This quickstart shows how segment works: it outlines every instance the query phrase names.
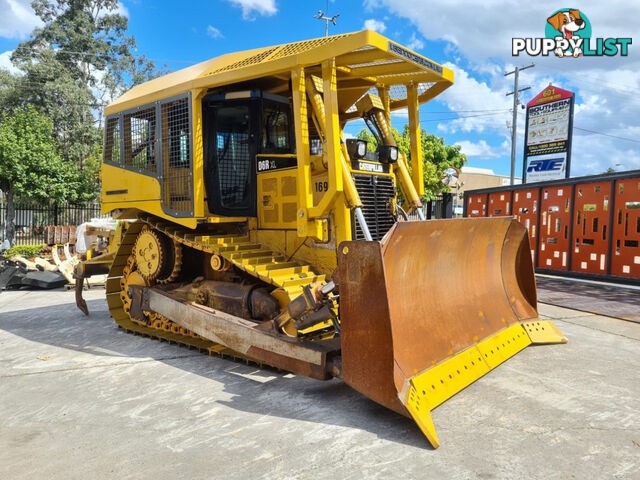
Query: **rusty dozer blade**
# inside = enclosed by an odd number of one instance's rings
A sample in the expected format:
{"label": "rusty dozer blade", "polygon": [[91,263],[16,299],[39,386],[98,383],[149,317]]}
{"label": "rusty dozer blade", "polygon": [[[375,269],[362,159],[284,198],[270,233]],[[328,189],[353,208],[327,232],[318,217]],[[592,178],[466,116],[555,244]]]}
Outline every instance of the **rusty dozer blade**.
{"label": "rusty dozer blade", "polygon": [[510,218],[486,218],[398,222],[381,242],[351,241],[340,245],[338,258],[341,305],[342,373],[345,382],[374,401],[414,419],[435,449],[439,444],[430,411],[443,402],[530,344],[539,343],[566,343],[566,339],[550,321],[538,319],[535,281],[527,232],[520,223]]}

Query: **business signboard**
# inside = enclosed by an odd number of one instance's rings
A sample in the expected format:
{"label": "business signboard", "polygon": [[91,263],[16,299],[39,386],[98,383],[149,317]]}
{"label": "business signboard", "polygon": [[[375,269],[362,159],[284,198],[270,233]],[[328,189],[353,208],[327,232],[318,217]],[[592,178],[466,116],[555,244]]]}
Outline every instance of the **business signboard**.
{"label": "business signboard", "polygon": [[525,183],[568,178],[570,173],[572,127],[573,121],[574,93],[549,85],[527,104],[526,115],[523,179]]}

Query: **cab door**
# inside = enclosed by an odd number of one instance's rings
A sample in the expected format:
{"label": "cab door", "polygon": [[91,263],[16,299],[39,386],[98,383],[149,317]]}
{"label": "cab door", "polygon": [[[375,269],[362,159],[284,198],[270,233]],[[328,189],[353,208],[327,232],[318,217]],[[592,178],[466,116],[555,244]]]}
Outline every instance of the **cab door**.
{"label": "cab door", "polygon": [[213,102],[204,104],[205,120],[204,125],[206,138],[205,149],[206,166],[205,171],[207,196],[209,211],[216,215],[241,217],[256,216],[256,170],[254,165],[257,152],[257,126],[258,102],[249,100],[232,100],[220,102]]}

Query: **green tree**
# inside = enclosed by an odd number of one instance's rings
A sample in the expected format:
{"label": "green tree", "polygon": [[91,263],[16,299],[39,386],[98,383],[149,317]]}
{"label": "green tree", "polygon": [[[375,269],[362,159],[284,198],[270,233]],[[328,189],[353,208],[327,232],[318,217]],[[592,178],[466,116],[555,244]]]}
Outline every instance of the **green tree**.
{"label": "green tree", "polygon": [[6,195],[7,213],[5,239],[13,246],[15,234],[15,196],[47,202],[51,199],[75,198],[78,188],[78,176],[72,165],[61,157],[56,143],[52,136],[53,126],[51,120],[36,111],[35,107],[29,106],[4,115],[0,120],[0,188]]}
{"label": "green tree", "polygon": [[34,29],[29,39],[18,46],[12,56],[12,60],[20,69],[39,61],[43,52],[53,52],[56,59],[72,79],[91,89],[95,100],[115,97],[136,84],[141,83],[157,75],[154,64],[146,56],[133,53],[137,49],[134,37],[126,35],[128,24],[127,17],[118,13],[119,0],[33,0],[31,5],[37,15],[44,23],[43,27]]}
{"label": "green tree", "polygon": [[[462,153],[460,145],[446,145],[443,138],[422,130],[421,135],[422,160],[424,173],[425,195],[423,200],[434,200],[438,194],[450,191],[449,187],[444,185],[441,180],[444,170],[450,167],[461,168],[467,161],[466,155]],[[392,133],[400,152],[406,154],[409,164],[409,169],[411,170],[410,135],[409,128],[406,124],[401,134],[392,127]],[[368,141],[368,147],[370,151],[375,151],[377,147],[377,142],[375,138],[366,128],[358,133],[357,137]]]}
{"label": "green tree", "polygon": [[76,165],[84,178],[78,185],[81,200],[94,198],[99,188],[99,177],[95,159],[100,157],[102,133],[102,109],[111,100],[133,86],[157,75],[154,65],[144,56],[135,53],[136,47],[134,38],[127,35],[127,18],[118,13],[118,0],[34,0],[31,6],[43,23],[42,27],[34,29],[29,39],[17,46],[12,55],[12,62],[22,71],[22,75],[13,78],[5,88],[0,88],[0,107],[5,111],[32,105],[53,121],[53,133],[62,156]]}

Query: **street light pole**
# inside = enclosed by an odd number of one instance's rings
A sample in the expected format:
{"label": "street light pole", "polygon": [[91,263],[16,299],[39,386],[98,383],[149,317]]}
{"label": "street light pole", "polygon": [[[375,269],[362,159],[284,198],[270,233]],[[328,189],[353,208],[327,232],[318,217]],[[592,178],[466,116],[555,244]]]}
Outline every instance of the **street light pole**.
{"label": "street light pole", "polygon": [[518,88],[519,84],[519,72],[526,69],[534,67],[536,65],[532,64],[525,67],[516,67],[513,71],[505,73],[504,76],[514,74],[514,90],[506,94],[507,96],[514,95],[513,102],[512,138],[511,141],[511,162],[510,185],[514,185],[515,181],[516,148],[517,128],[517,108],[519,104],[519,97],[518,93],[529,89],[532,87],[527,87],[520,89]]}

